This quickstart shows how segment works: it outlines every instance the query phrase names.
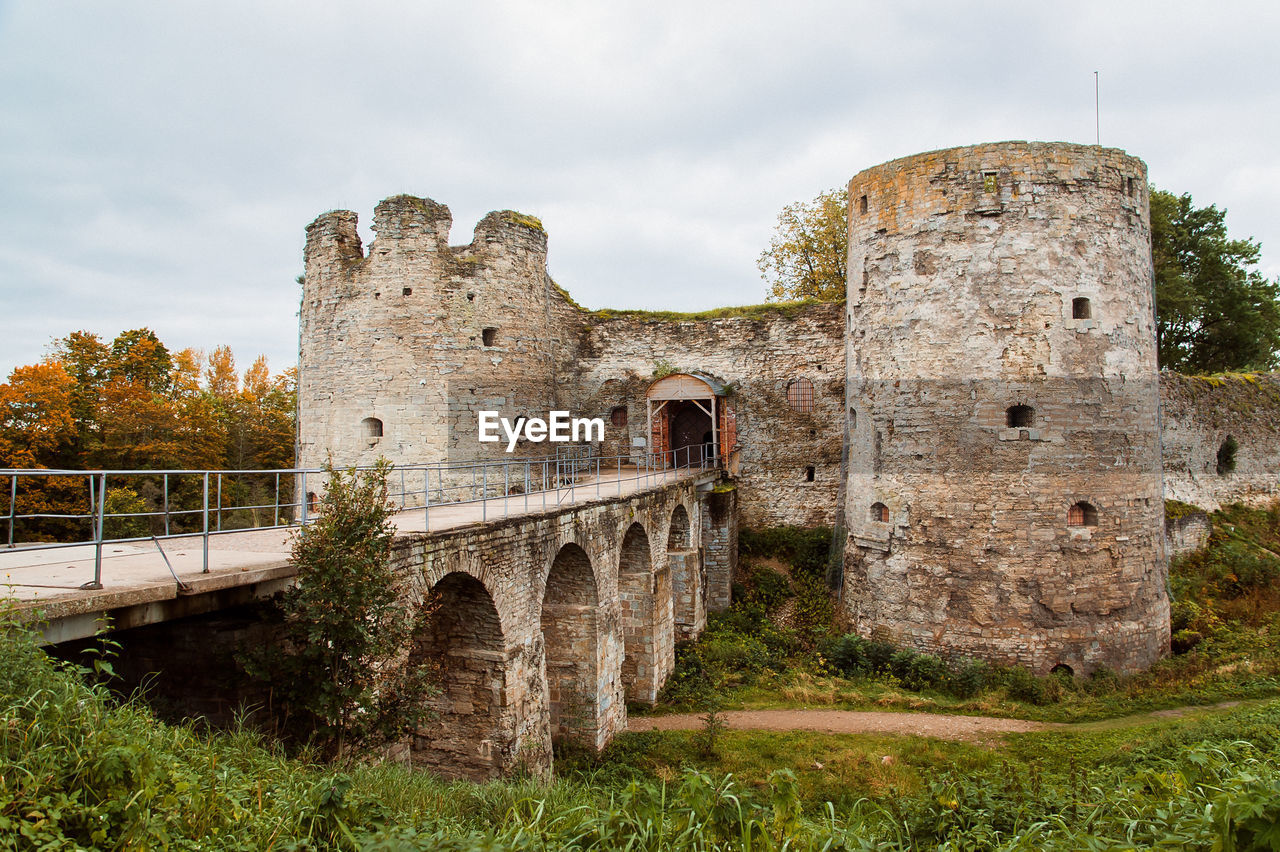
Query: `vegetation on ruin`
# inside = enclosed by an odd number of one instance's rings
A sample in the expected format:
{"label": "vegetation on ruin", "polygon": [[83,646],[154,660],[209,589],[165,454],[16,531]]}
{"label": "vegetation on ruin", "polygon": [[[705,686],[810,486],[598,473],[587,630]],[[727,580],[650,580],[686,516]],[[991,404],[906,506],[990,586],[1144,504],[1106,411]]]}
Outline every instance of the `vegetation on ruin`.
{"label": "vegetation on ruin", "polygon": [[698,312],[654,311],[622,309],[602,309],[589,312],[589,316],[603,321],[620,318],[637,320],[643,322],[697,322],[710,320],[739,318],[751,320],[792,319],[802,314],[804,310],[820,301],[816,299],[800,299],[791,301],[783,301],[752,305],[722,307]]}
{"label": "vegetation on ruin", "polygon": [[[295,370],[272,376],[264,356],[240,374],[230,348],[221,346],[207,354],[187,348],[174,354],[146,328],[124,331],[109,343],[81,330],[55,342],[50,355],[38,364],[17,367],[0,387],[0,468],[99,469],[210,469],[257,470],[294,466]],[[23,481],[15,508],[18,514],[83,514],[88,510],[83,480]],[[271,475],[247,475],[223,479],[225,501],[236,505],[273,504],[275,481]],[[162,485],[159,478],[130,480],[128,489],[112,481],[108,505],[158,511],[162,508]],[[87,536],[87,523],[46,519],[19,522],[15,534],[21,540]],[[176,511],[200,508],[203,494],[197,477],[171,477],[170,508]],[[199,523],[198,515],[174,515],[170,522],[177,528]],[[223,514],[225,524],[252,525],[254,518]],[[0,477],[6,502],[9,494],[7,478]],[[292,482],[281,482],[285,502]]]}
{"label": "vegetation on ruin", "polygon": [[538,217],[509,210],[500,213],[503,220],[508,223],[518,225],[545,234],[545,228],[542,222]]}

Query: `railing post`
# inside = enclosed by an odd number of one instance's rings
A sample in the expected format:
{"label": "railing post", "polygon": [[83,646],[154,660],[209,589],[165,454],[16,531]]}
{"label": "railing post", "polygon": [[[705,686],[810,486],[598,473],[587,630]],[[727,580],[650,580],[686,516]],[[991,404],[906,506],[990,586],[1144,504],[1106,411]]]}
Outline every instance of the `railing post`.
{"label": "railing post", "polygon": [[528,512],[528,504],[530,484],[530,464],[527,459],[523,461],[524,473],[524,510],[527,515]]}
{"label": "railing post", "polygon": [[508,516],[509,512],[508,502],[509,500],[509,461],[504,461],[504,493],[503,516],[504,518]]}
{"label": "railing post", "polygon": [[300,492],[298,501],[299,509],[299,527],[305,527],[308,520],[308,509],[309,493],[307,489],[307,470],[301,470]]}
{"label": "railing post", "polygon": [[279,527],[280,491],[280,475],[278,470],[274,476],[274,490],[273,527]]}
{"label": "railing post", "polygon": [[205,471],[202,475],[203,495],[202,522],[203,564],[202,573],[209,573],[209,472]]}
{"label": "railing post", "polygon": [[164,523],[164,533],[167,538],[170,534],[170,515],[169,492],[169,476],[167,472],[163,476]]}
{"label": "railing post", "polygon": [[399,471],[401,480],[400,499],[400,507],[402,511],[405,508],[406,504],[406,489],[405,468],[402,466]]}
{"label": "railing post", "polygon": [[222,519],[221,514],[222,508],[221,504],[222,490],[222,474],[220,471],[217,475],[217,507],[216,511],[217,519],[217,529],[220,533],[222,529]]}
{"label": "railing post", "polygon": [[430,466],[424,466],[424,519],[425,531],[429,531],[429,522],[430,486],[429,478]]}
{"label": "railing post", "polygon": [[102,472],[99,476],[95,531],[95,565],[94,580],[81,588],[96,589],[104,588],[101,581],[102,571],[102,558],[104,531],[104,525],[106,490],[106,474]]}
{"label": "railing post", "polygon": [[8,544],[11,548],[14,543],[15,513],[16,501],[17,483],[18,475],[14,474],[10,476],[10,494],[9,507],[8,530]]}

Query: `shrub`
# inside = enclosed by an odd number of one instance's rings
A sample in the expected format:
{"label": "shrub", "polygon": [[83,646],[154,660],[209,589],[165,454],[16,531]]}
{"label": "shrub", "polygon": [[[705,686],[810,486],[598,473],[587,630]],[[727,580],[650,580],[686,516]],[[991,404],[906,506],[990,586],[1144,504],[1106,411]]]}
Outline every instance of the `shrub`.
{"label": "shrub", "polygon": [[1000,669],[999,674],[999,681],[1005,688],[1011,699],[1022,701],[1037,705],[1050,704],[1049,689],[1046,679],[1037,678],[1023,666],[1018,665]]}
{"label": "shrub", "polygon": [[992,678],[992,669],[985,661],[977,660],[967,660],[955,670],[949,680],[950,690],[959,697],[964,698],[972,697],[980,693],[989,686]]}
{"label": "shrub", "polygon": [[781,526],[755,530],[742,529],[739,534],[739,552],[744,557],[775,558],[791,565],[796,572],[825,580],[827,559],[830,550],[832,530],[824,527],[809,529],[792,526]]}
{"label": "shrub", "polygon": [[1180,655],[1189,652],[1203,641],[1203,635],[1199,632],[1187,629],[1182,629],[1173,633],[1171,639],[1171,647],[1172,653]]}

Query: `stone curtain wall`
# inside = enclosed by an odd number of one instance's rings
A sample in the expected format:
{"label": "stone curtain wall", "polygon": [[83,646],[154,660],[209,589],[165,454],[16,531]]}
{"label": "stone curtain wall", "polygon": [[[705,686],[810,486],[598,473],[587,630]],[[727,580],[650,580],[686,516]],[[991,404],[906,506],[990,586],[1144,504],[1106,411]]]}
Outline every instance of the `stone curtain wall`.
{"label": "stone curtain wall", "polygon": [[[1083,674],[1102,663],[1122,671],[1145,667],[1168,650],[1168,624],[1146,173],[1142,162],[1115,150],[1063,144],[1007,143],[935,152],[898,160],[860,173],[851,181],[848,372],[851,430],[846,516],[850,537],[846,552],[845,600],[858,630],[933,652],[1027,665],[1040,673],[1062,663]],[[1093,523],[1067,523],[1074,504],[1089,504]]]}
{"label": "stone curtain wall", "polygon": [[[1274,374],[1192,377],[1169,373],[1161,373],[1162,437],[1165,479],[1165,496],[1211,510],[1232,502],[1260,504],[1280,498],[1280,375]],[[1229,437],[1235,441],[1234,469],[1219,471],[1218,456]]]}
{"label": "stone curtain wall", "polygon": [[[738,447],[736,478],[743,525],[753,528],[786,524],[808,526],[833,525],[839,487],[844,395],[844,310],[842,304],[815,304],[801,307],[787,306],[767,307],[750,317],[739,316],[693,321],[673,321],[640,314],[587,314],[577,366],[580,406],[585,416],[607,416],[614,406],[627,406],[628,433],[613,438],[619,448],[647,435],[645,393],[658,367],[709,374],[732,386],[733,394],[726,399],[734,414]],[[812,411],[798,413],[787,403],[787,383],[803,377],[813,384]],[[814,468],[812,482],[808,478],[808,467]]]}

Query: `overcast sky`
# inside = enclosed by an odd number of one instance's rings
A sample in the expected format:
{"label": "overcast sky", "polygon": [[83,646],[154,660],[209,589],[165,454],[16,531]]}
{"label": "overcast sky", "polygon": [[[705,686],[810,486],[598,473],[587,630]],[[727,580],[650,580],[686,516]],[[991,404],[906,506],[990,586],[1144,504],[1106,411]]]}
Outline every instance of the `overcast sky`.
{"label": "overcast sky", "polygon": [[786,2],[386,2],[11,2],[0,2],[0,376],[45,354],[52,339],[83,328],[109,339],[123,329],[149,326],[173,349],[231,344],[242,368],[263,352],[275,371],[294,364],[304,226],[332,208],[356,210],[364,240],[376,201],[399,192],[428,196],[453,209],[453,244],[469,243],[474,224],[489,210],[510,208],[541,216],[550,234],[549,271],[583,305],[690,310],[763,301],[766,289],[754,264],[784,204],[811,197],[882,161],[936,148],[1007,139],[1094,141],[1094,70],[1101,71],[1101,141],[1145,159],[1154,184],[1226,208],[1232,234],[1262,240],[1264,273],[1279,275],[1280,123],[1280,4]]}

